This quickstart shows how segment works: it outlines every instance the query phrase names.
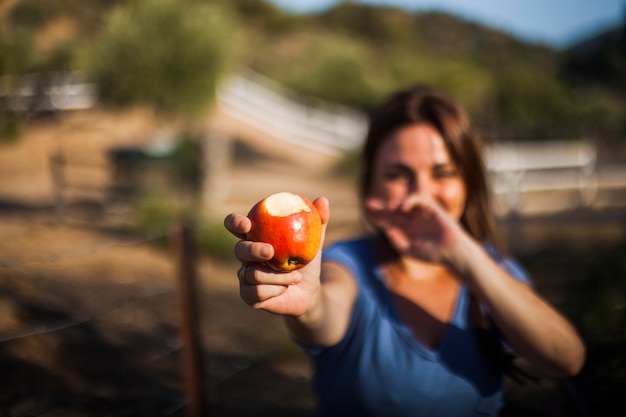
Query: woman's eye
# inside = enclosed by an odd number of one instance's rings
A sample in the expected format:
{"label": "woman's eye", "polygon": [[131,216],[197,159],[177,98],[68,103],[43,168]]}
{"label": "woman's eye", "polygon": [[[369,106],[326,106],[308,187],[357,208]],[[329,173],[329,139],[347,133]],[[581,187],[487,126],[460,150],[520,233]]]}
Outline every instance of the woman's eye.
{"label": "woman's eye", "polygon": [[406,179],[406,176],[402,171],[398,170],[390,170],[386,172],[385,171],[384,178],[389,181],[402,180]]}
{"label": "woman's eye", "polygon": [[456,168],[452,167],[439,167],[434,169],[434,177],[437,178],[450,178],[455,177],[458,175],[458,171]]}

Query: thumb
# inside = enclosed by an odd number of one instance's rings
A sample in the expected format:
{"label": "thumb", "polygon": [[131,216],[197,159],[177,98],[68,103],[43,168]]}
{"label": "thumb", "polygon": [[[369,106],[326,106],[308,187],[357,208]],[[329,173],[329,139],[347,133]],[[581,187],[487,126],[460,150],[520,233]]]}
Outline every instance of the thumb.
{"label": "thumb", "polygon": [[326,231],[330,215],[329,200],[325,197],[320,197],[313,201],[313,204],[319,212],[322,224],[322,235],[321,235],[319,251],[321,252],[324,244]]}
{"label": "thumb", "polygon": [[320,214],[321,220],[323,225],[326,226],[328,222],[330,214],[329,205],[329,200],[325,197],[319,197],[312,202]]}

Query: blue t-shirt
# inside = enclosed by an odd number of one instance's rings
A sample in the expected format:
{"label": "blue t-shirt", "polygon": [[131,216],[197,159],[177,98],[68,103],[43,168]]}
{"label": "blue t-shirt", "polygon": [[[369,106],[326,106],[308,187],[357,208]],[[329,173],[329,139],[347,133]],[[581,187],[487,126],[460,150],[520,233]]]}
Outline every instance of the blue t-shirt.
{"label": "blue t-shirt", "polygon": [[[324,260],[331,260],[343,264],[358,281],[359,290],[347,331],[341,342],[329,348],[302,347],[312,356],[314,368],[314,386],[318,397],[320,413],[324,416],[356,417],[361,416],[418,416],[433,417],[496,416],[501,406],[503,378],[480,349],[475,333],[469,322],[469,293],[466,287],[462,286],[451,321],[439,346],[435,349],[426,348],[413,337],[410,330],[400,318],[383,283],[383,276],[367,239],[363,238],[334,244],[324,252]],[[499,260],[516,278],[527,281],[525,274],[513,261]]]}

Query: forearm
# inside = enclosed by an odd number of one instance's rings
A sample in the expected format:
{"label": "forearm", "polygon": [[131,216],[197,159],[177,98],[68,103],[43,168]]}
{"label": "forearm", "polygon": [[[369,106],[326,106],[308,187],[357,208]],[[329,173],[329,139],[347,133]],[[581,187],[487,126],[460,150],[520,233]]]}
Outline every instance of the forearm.
{"label": "forearm", "polygon": [[576,374],[580,369],[584,361],[584,345],[571,323],[544,300],[526,284],[515,279],[500,267],[484,250],[480,245],[468,238],[456,247],[449,265],[466,284],[479,301],[488,308],[490,315],[504,336],[518,354],[528,360],[540,370],[548,374],[561,377]]}

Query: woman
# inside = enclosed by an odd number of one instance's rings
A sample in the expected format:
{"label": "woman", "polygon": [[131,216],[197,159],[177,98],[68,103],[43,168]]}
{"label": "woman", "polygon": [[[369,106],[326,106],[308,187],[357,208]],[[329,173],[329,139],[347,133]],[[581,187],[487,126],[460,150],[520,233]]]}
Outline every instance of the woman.
{"label": "woman", "polygon": [[[452,416],[497,415],[501,407],[505,363],[500,347],[507,347],[542,372],[559,378],[577,374],[584,363],[584,345],[571,324],[532,289],[528,279],[514,261],[500,254],[490,209],[481,146],[464,112],[441,92],[424,85],[392,95],[373,115],[364,149],[361,194],[365,215],[373,230],[373,234],[331,245],[305,268],[289,273],[275,273],[258,264],[273,257],[272,245],[242,240],[236,244],[235,255],[243,264],[238,272],[242,300],[254,307],[285,316],[286,325],[296,342],[312,357],[321,414],[331,416],[391,415],[398,416]],[[240,238],[252,227],[247,217],[231,213],[225,220],[225,227]],[[329,202],[323,196],[314,202],[326,226],[329,216]]]}

